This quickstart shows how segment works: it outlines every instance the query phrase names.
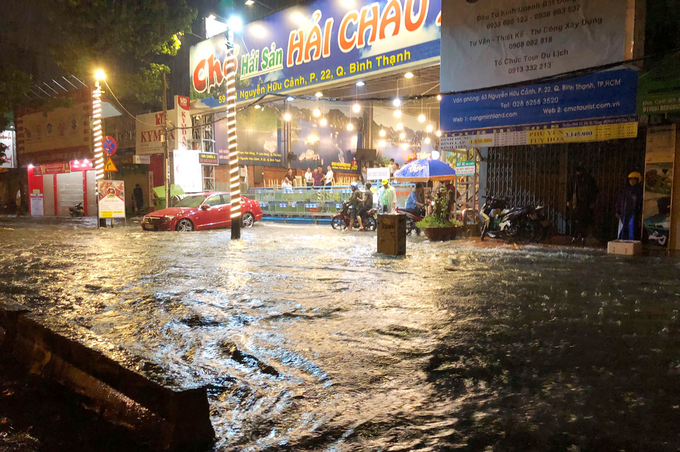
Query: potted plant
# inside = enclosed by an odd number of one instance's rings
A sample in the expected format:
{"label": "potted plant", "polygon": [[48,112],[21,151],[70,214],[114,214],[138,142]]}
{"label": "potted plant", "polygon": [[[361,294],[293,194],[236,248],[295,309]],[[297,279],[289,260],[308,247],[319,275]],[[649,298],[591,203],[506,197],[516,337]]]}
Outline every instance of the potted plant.
{"label": "potted plant", "polygon": [[427,216],[421,221],[416,223],[416,227],[423,231],[430,241],[443,241],[455,239],[458,231],[458,227],[463,225],[460,221],[449,219],[449,215],[452,195],[444,187],[436,197],[432,214]]}

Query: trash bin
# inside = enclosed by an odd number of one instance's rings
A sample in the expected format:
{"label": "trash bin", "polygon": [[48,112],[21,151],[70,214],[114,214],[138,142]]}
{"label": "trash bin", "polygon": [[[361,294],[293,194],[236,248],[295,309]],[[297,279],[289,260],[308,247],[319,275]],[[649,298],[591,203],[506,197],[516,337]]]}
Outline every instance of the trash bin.
{"label": "trash bin", "polygon": [[393,255],[406,255],[406,215],[402,214],[379,214],[378,219],[377,246],[378,253]]}

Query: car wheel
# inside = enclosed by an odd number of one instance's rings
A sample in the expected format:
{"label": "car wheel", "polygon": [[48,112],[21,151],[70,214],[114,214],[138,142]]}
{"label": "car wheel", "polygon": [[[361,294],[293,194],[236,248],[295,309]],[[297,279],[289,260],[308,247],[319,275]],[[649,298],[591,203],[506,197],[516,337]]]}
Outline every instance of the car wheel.
{"label": "car wheel", "polygon": [[246,228],[254,227],[253,226],[255,222],[254,216],[251,212],[247,212],[243,214],[242,219],[242,225]]}
{"label": "car wheel", "polygon": [[190,220],[186,219],[183,219],[178,222],[176,229],[179,232],[189,232],[193,231],[193,224]]}

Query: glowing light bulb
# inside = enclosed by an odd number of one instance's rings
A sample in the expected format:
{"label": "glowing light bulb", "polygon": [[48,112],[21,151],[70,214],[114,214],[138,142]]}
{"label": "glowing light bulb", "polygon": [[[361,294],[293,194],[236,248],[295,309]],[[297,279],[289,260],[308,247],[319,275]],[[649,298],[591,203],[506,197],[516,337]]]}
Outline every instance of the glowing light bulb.
{"label": "glowing light bulb", "polygon": [[440,130],[437,130],[436,132],[436,136],[439,137],[441,137],[442,133]]}
{"label": "glowing light bulb", "polygon": [[362,87],[365,86],[365,82],[361,81],[357,81],[359,82],[356,82],[356,86],[358,87]]}
{"label": "glowing light bulb", "polygon": [[401,110],[395,110],[394,115],[396,118],[400,118],[402,115],[402,114]]}
{"label": "glowing light bulb", "polygon": [[289,113],[285,113],[284,116],[284,120],[286,121],[290,121],[291,119],[291,115]]}
{"label": "glowing light bulb", "polygon": [[352,123],[351,122],[347,124],[347,130],[349,131],[353,131],[354,127]]}
{"label": "glowing light bulb", "polygon": [[434,130],[432,125],[428,125],[426,129],[426,130],[428,133],[432,133],[433,131]]}
{"label": "glowing light bulb", "polygon": [[255,107],[253,108],[257,109],[261,109],[262,108],[261,105],[255,105]]}
{"label": "glowing light bulb", "polygon": [[321,116],[321,112],[318,108],[313,111],[313,113],[314,117],[318,117]]}
{"label": "glowing light bulb", "polygon": [[396,126],[396,129],[399,130],[403,130],[403,125],[402,123],[398,123]]}
{"label": "glowing light bulb", "polygon": [[380,137],[385,137],[386,135],[386,131],[384,130],[380,130],[379,133]]}
{"label": "glowing light bulb", "polygon": [[427,138],[426,137],[424,141],[426,144],[430,144],[431,143],[431,139],[428,137]]}
{"label": "glowing light bulb", "polygon": [[399,136],[401,140],[404,140],[406,138],[406,134],[402,132]]}
{"label": "glowing light bulb", "polygon": [[411,72],[407,72],[404,76],[405,78],[410,79],[414,77],[414,74]]}
{"label": "glowing light bulb", "polygon": [[435,150],[434,149],[431,155],[432,159],[439,160],[440,156],[440,152]]}
{"label": "glowing light bulb", "polygon": [[440,101],[441,101],[442,97],[441,95],[437,95],[437,100]]}
{"label": "glowing light bulb", "polygon": [[328,122],[327,122],[326,118],[322,118],[320,121],[320,125],[323,127],[327,126]]}
{"label": "glowing light bulb", "polygon": [[386,142],[385,140],[381,140],[378,142],[378,146],[382,148],[384,148],[386,146]]}
{"label": "glowing light bulb", "polygon": [[361,106],[357,103],[355,103],[352,108],[353,112],[355,113],[359,113],[361,110]]}
{"label": "glowing light bulb", "polygon": [[423,123],[424,122],[426,121],[426,118],[424,114],[420,114],[418,118],[419,122]]}
{"label": "glowing light bulb", "polygon": [[322,92],[317,92],[315,95],[315,97],[320,98],[323,96]]}
{"label": "glowing light bulb", "polygon": [[397,107],[401,106],[402,102],[401,99],[397,98],[395,98],[392,102],[393,106]]}

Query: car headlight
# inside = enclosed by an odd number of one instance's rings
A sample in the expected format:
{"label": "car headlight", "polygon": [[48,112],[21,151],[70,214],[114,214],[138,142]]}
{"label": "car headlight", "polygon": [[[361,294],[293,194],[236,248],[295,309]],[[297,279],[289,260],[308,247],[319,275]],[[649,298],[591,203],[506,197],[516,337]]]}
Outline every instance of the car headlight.
{"label": "car headlight", "polygon": [[164,215],[163,220],[167,222],[167,221],[171,221],[176,217],[174,216],[165,216]]}

